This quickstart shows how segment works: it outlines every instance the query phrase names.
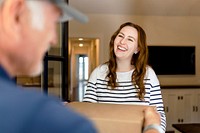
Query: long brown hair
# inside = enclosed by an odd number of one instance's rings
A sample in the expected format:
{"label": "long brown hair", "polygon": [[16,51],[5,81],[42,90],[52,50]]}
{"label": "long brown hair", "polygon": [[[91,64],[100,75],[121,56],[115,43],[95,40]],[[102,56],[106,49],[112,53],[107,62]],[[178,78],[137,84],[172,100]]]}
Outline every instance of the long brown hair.
{"label": "long brown hair", "polygon": [[110,58],[108,62],[109,71],[107,75],[108,81],[108,85],[113,89],[118,85],[116,81],[117,75],[116,77],[116,72],[117,66],[116,57],[114,51],[114,41],[116,37],[123,27],[130,26],[134,28],[138,31],[138,46],[139,50],[137,54],[133,54],[132,57],[131,61],[131,65],[134,65],[135,69],[132,74],[132,81],[138,92],[138,97],[140,100],[144,100],[145,90],[144,81],[144,77],[146,73],[146,68],[148,60],[148,49],[146,41],[146,34],[144,30],[138,25],[130,22],[125,22],[127,23],[122,24],[119,28],[112,36],[110,42]]}

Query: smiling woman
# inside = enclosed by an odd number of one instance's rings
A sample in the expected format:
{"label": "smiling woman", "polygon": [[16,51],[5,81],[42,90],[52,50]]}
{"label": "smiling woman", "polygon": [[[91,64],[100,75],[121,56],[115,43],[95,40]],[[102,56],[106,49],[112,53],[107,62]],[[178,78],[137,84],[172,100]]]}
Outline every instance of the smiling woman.
{"label": "smiling woman", "polygon": [[145,105],[156,106],[159,113],[161,117],[161,126],[164,133],[166,126],[166,119],[165,114],[163,108],[163,102],[160,87],[159,81],[153,69],[147,64],[148,54],[148,49],[146,41],[146,36],[145,32],[139,25],[129,22],[122,24],[112,36],[110,42],[110,57],[109,61],[101,65],[94,69],[94,70],[90,76],[87,87],[84,97],[83,101],[86,102],[112,103],[121,104],[134,104]]}

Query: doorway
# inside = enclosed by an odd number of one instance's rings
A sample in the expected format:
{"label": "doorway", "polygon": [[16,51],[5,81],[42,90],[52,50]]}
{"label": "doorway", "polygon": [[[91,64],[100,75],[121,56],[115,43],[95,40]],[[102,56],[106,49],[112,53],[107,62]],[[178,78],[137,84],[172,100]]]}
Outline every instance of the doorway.
{"label": "doorway", "polygon": [[83,99],[84,94],[86,89],[89,76],[95,67],[96,68],[99,64],[99,39],[97,38],[69,38],[69,60],[70,62],[68,67],[69,69],[69,76],[68,74],[69,80],[69,100],[72,101],[77,101],[81,102]]}
{"label": "doorway", "polygon": [[88,70],[88,56],[86,55],[79,54],[81,55],[77,55],[76,60],[77,61],[76,66],[78,66],[76,71],[78,75],[78,81],[77,79],[78,85],[77,89],[78,94],[76,95],[79,97],[75,98],[79,101],[82,101],[83,99],[84,94],[87,86],[88,76],[89,78],[88,73],[89,75]]}

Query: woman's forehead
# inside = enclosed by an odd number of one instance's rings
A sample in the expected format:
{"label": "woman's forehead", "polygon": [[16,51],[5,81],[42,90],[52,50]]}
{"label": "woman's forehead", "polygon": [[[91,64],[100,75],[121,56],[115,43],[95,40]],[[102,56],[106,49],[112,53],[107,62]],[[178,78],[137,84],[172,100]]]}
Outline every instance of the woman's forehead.
{"label": "woman's forehead", "polygon": [[126,35],[133,36],[134,36],[134,37],[138,35],[138,32],[136,28],[130,26],[126,26],[122,28],[119,33]]}

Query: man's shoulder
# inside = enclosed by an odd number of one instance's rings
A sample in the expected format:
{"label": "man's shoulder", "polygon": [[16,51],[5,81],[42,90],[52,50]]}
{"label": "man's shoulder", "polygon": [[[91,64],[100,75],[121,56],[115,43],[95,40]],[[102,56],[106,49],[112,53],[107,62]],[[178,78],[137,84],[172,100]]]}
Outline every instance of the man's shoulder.
{"label": "man's shoulder", "polygon": [[[85,131],[89,133],[95,133],[92,124],[88,119],[81,115],[75,112],[70,108],[66,106],[58,99],[38,91],[34,90],[27,90],[22,87],[10,84],[7,84],[8,82],[1,80],[0,83],[0,107],[4,107],[0,111],[0,115],[1,119],[4,123],[8,123],[12,122],[14,126],[11,128],[19,128],[20,124],[24,124],[24,127],[29,127],[28,130],[34,132],[40,133],[40,131],[49,132],[57,132],[61,133],[68,132],[72,132],[76,131],[76,133],[81,133],[81,130]],[[11,113],[13,118],[10,117]],[[79,126],[79,129],[76,127]]]}

